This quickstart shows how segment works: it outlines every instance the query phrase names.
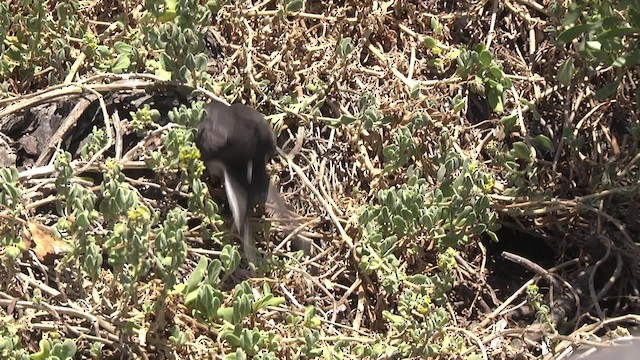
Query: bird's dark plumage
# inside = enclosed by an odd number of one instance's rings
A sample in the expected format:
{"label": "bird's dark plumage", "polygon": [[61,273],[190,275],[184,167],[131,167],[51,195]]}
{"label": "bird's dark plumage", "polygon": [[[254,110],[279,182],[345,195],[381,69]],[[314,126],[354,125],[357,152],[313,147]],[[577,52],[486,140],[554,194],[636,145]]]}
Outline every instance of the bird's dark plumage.
{"label": "bird's dark plumage", "polygon": [[[270,178],[266,171],[266,165],[276,153],[276,140],[272,128],[266,123],[262,114],[250,107],[242,104],[225,105],[214,101],[206,106],[207,115],[199,126],[196,137],[196,144],[200,150],[202,159],[212,175],[220,175],[224,178],[225,188],[234,219],[235,225],[242,238],[245,252],[251,263],[257,259],[257,252],[249,234],[248,219],[249,211],[256,205],[264,205],[268,197],[275,204],[277,212],[289,217],[290,215],[276,189],[271,185]],[[305,253],[309,254],[311,245],[304,245]]]}
{"label": "bird's dark plumage", "polygon": [[227,195],[234,219],[235,225],[243,240],[243,245],[250,261],[254,261],[257,255],[253,241],[251,241],[248,226],[248,213],[255,204],[264,204],[268,196],[270,180],[266,170],[266,165],[275,153],[276,146],[275,135],[260,113],[252,108],[242,104],[234,104],[229,106],[216,102],[212,102],[206,106],[207,115],[199,126],[196,137],[196,144],[200,150],[202,159],[211,173],[215,175],[223,175]]}

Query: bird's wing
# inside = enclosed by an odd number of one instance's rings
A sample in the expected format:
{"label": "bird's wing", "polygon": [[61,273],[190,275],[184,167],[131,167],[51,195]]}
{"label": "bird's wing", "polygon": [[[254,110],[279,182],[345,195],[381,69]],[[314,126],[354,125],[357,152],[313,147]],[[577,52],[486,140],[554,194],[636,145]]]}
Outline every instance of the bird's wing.
{"label": "bird's wing", "polygon": [[[257,204],[263,204],[266,200],[270,178],[266,171],[266,167],[267,163],[275,153],[276,145],[275,134],[261,113],[246,105],[237,103],[230,106],[230,111],[234,119],[242,130],[236,135],[240,138],[228,140],[243,145],[243,149],[247,151],[246,156],[252,158],[248,171],[248,178],[251,189],[248,205],[250,208]],[[251,141],[247,141],[250,137]]]}
{"label": "bird's wing", "polygon": [[232,212],[234,218],[234,222],[239,233],[241,234],[246,230],[244,227],[244,221],[247,217],[248,207],[248,195],[246,186],[243,186],[244,181],[235,172],[228,168],[224,168],[224,175],[225,189]]}
{"label": "bird's wing", "polygon": [[[264,153],[259,155],[265,156],[268,161],[275,153],[276,147],[276,139],[273,130],[265,120],[264,116],[259,112],[251,107],[240,103],[236,103],[231,106],[230,109],[233,114],[234,118],[241,122],[252,133],[251,135],[255,136],[254,140],[257,146],[256,150],[261,149]],[[243,136],[247,136],[249,134],[243,134]]]}
{"label": "bird's wing", "polygon": [[257,258],[257,250],[253,241],[249,230],[248,207],[248,194],[246,188],[243,184],[246,180],[242,177],[245,175],[230,169],[224,168],[225,189],[234,220],[234,223],[241,237],[246,258],[253,263]]}

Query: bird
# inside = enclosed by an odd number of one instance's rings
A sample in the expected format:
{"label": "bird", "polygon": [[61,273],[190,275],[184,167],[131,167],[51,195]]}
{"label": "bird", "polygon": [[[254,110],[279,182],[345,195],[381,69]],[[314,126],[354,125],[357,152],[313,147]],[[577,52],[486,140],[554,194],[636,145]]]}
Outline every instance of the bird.
{"label": "bird", "polygon": [[[205,106],[206,115],[198,126],[195,138],[195,144],[199,149],[210,176],[222,178],[236,229],[241,237],[246,258],[252,266],[258,258],[258,252],[249,230],[249,212],[256,205],[264,206],[268,199],[277,212],[289,218],[293,217],[292,212],[287,209],[279,192],[272,183],[266,167],[276,153],[276,136],[262,114],[250,106],[239,103],[228,105],[214,101]],[[310,255],[310,246],[303,241],[302,248],[306,254]]]}

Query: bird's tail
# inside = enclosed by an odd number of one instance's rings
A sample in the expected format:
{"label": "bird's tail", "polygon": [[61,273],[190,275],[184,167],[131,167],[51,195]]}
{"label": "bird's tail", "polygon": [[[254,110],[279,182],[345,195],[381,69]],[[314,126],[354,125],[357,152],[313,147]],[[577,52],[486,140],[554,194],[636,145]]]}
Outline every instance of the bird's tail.
{"label": "bird's tail", "polygon": [[[288,228],[293,229],[297,228],[299,224],[297,220],[293,220],[299,215],[288,208],[278,189],[270,181],[266,206],[266,210],[271,217],[276,214],[280,217],[292,221],[288,221]],[[295,234],[292,239],[292,249],[295,251],[302,250],[305,255],[311,257],[313,254],[312,240],[305,237],[300,234]]]}

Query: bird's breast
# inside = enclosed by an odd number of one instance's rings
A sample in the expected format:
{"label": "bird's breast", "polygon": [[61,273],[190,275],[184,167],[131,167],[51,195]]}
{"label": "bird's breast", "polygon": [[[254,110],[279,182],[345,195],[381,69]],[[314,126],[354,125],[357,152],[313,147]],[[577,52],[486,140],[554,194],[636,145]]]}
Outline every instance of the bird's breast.
{"label": "bird's breast", "polygon": [[218,177],[222,177],[224,175],[225,167],[224,163],[222,161],[215,159],[214,159],[206,161],[206,165],[210,175]]}

